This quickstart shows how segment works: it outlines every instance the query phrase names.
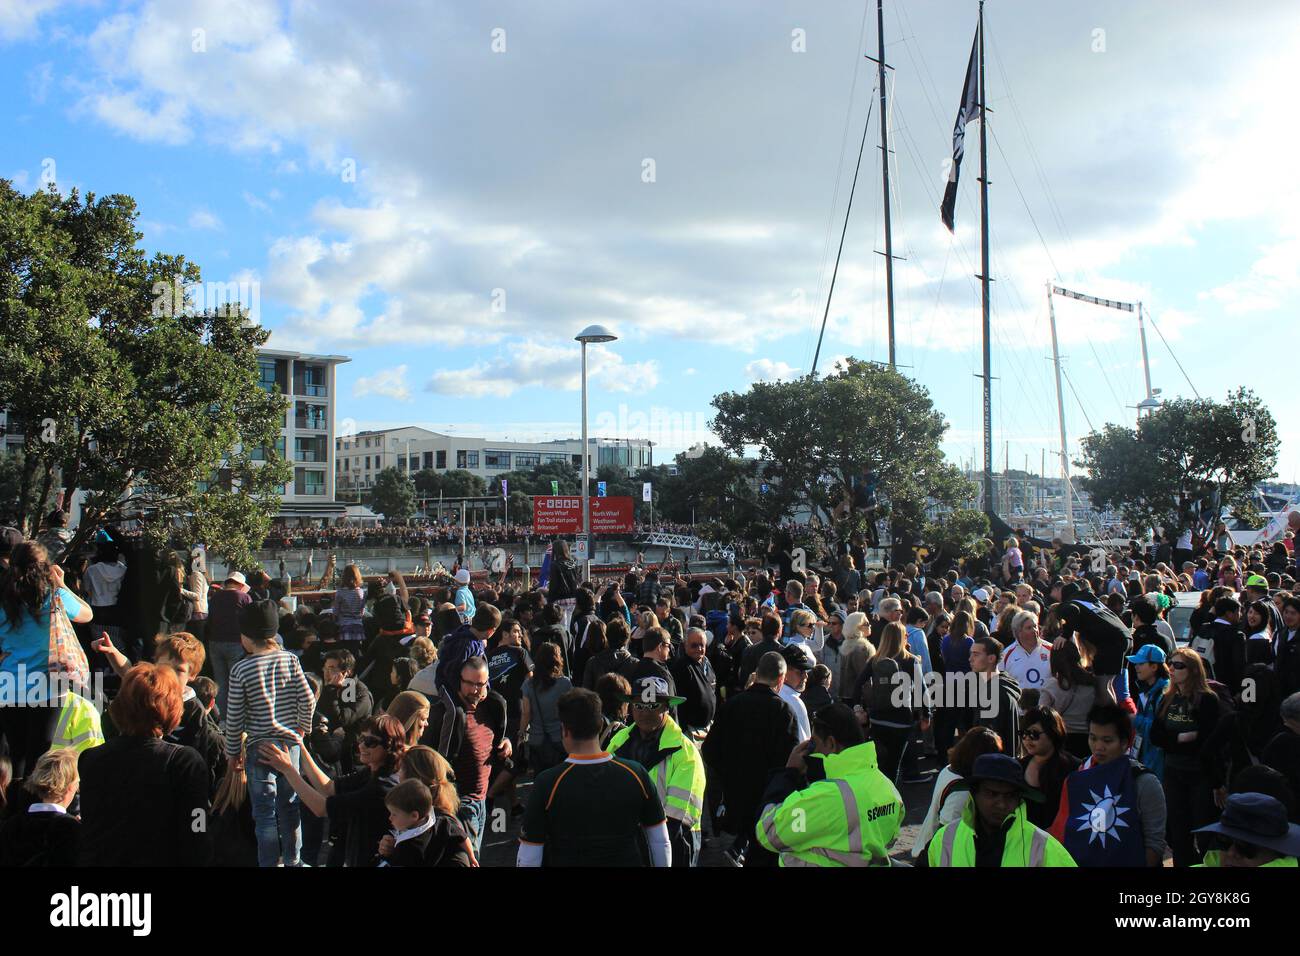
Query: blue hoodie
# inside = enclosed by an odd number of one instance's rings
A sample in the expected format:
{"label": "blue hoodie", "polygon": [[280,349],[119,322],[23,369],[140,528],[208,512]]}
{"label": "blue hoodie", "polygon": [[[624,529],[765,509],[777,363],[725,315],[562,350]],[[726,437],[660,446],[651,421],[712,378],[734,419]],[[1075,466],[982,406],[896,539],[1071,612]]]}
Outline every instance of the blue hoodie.
{"label": "blue hoodie", "polygon": [[438,659],[435,674],[435,682],[439,687],[444,687],[454,696],[459,692],[460,670],[465,661],[474,656],[484,657],[486,653],[485,643],[472,629],[469,624],[462,624],[456,631],[444,638],[438,649]]}

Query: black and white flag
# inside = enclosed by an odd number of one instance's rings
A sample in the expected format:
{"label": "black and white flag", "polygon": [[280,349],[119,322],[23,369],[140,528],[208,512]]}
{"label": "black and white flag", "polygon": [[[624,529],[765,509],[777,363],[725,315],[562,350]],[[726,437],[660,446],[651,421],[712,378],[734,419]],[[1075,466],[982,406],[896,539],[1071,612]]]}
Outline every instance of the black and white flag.
{"label": "black and white flag", "polygon": [[953,131],[953,149],[948,178],[941,207],[942,221],[951,233],[954,229],[954,221],[959,172],[964,152],[965,129],[968,123],[979,119],[978,49],[979,39],[978,31],[973,42],[960,105]]}

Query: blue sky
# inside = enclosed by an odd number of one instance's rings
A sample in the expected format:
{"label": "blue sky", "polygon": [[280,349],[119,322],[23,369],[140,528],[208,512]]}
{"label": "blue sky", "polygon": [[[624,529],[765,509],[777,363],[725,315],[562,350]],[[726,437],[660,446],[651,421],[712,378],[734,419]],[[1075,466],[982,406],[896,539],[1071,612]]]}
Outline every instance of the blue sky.
{"label": "blue sky", "polygon": [[[351,355],[340,371],[339,418],[358,428],[413,423],[506,439],[565,437],[578,433],[576,331],[591,321],[613,326],[621,340],[592,351],[592,429],[612,437],[651,437],[668,455],[708,436],[709,401],[716,392],[809,369],[862,124],[874,91],[875,14],[861,2],[658,4],[643,9],[586,3],[376,4],[225,2],[109,3],[0,0],[1,175],[34,190],[50,172],[60,188],[133,194],[147,247],[186,253],[211,281],[254,280],[273,345]],[[1291,166],[1297,151],[1291,52],[1300,46],[1300,6],[1260,1],[1236,18],[1201,0],[1076,3],[988,3],[996,461],[1036,470],[1058,442],[1044,291],[1046,280],[1104,297],[1142,300],[1202,396],[1248,384],[1269,403],[1282,428],[1281,479],[1300,474],[1292,364],[1285,355],[1300,278],[1300,189]],[[968,0],[887,2],[893,160],[899,362],[928,388],[951,424],[947,452],[960,463],[979,453],[978,202],[971,135],[953,237],[940,224],[936,208],[977,7]],[[1133,316],[1058,300],[1071,438],[1109,421],[1131,421],[1144,388]],[[844,355],[886,357],[877,120],[874,114],[820,366]],[[1153,384],[1172,397],[1193,390],[1149,326]]]}

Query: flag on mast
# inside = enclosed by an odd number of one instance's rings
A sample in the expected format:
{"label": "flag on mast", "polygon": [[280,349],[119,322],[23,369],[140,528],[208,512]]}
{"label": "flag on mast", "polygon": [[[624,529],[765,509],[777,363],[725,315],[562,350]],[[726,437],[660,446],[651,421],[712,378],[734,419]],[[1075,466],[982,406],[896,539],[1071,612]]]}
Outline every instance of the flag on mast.
{"label": "flag on mast", "polygon": [[979,36],[977,31],[972,47],[960,105],[953,131],[953,149],[948,178],[941,207],[942,221],[950,232],[954,231],[955,207],[960,167],[964,153],[964,140],[966,125],[980,118],[978,75],[979,68],[978,57]]}

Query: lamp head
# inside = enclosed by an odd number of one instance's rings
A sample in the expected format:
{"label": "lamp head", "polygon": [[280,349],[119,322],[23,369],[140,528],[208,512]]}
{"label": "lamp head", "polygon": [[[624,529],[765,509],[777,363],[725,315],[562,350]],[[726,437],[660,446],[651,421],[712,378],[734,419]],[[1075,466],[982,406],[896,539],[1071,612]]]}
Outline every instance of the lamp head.
{"label": "lamp head", "polygon": [[593,324],[582,330],[574,339],[585,344],[592,343],[602,343],[616,340],[618,337],[603,326]]}

